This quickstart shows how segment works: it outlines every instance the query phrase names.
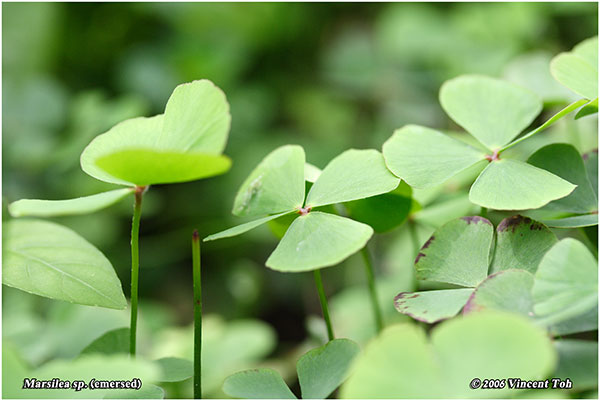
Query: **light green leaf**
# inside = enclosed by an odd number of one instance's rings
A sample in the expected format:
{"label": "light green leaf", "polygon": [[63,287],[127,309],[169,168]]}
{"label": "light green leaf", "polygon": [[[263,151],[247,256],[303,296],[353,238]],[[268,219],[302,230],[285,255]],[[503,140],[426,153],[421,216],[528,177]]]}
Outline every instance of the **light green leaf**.
{"label": "light green leaf", "polygon": [[239,189],[234,202],[233,214],[240,216],[257,216],[282,212],[302,207],[304,199],[305,182],[304,175],[305,155],[302,147],[295,145],[287,145],[278,148],[265,157],[260,163],[250,174]]}
{"label": "light green leaf", "polygon": [[427,339],[423,329],[412,324],[402,324],[388,327],[374,340],[369,343],[354,365],[354,372],[341,388],[341,398],[377,399],[382,398],[473,398],[518,396],[519,392],[507,389],[473,390],[468,387],[473,378],[496,378],[519,377],[524,380],[542,379],[552,372],[556,358],[552,343],[544,331],[534,326],[524,318],[516,315],[499,312],[487,311],[442,322],[432,330],[431,343]]}
{"label": "light green leaf", "polygon": [[528,126],[542,110],[542,103],[540,98],[528,90],[503,80],[483,76],[469,75],[464,75],[445,82],[440,89],[440,103],[448,115],[458,124],[464,128],[490,150],[498,149],[509,142]]}
{"label": "light green leaf", "polygon": [[340,385],[346,380],[350,373],[350,368],[351,364],[360,351],[359,346],[354,342],[347,339],[335,339],[320,347],[311,350],[302,356],[297,363],[297,367],[298,377],[303,399],[325,399]]}
{"label": "light green leaf", "polygon": [[472,202],[484,207],[500,210],[515,210],[534,209],[543,206],[553,200],[562,198],[570,194],[576,186],[549,172],[526,163],[520,161],[508,159],[502,159],[491,162],[480,175],[470,189],[469,198]]}
{"label": "light green leaf", "polygon": [[218,233],[210,235],[203,239],[204,242],[225,238],[232,237],[242,234],[270,221],[278,218],[293,212],[293,210],[288,211],[274,215],[269,216],[259,219],[242,224],[228,229]]}
{"label": "light green leaf", "polygon": [[108,392],[104,399],[164,399],[165,391],[160,387],[153,384],[147,383],[143,383],[141,390],[115,390]]}
{"label": "light green leaf", "polygon": [[124,309],[127,304],[118,278],[111,264],[101,252],[88,242],[70,229],[56,224],[37,220],[14,220],[3,224],[3,284],[38,295],[80,304],[99,306],[116,309]]}
{"label": "light green leaf", "polygon": [[345,204],[349,217],[357,221],[370,225],[378,233],[389,231],[402,224],[407,218],[412,207],[411,188],[405,183],[402,183],[393,191],[383,194],[349,202]]}
{"label": "light green leaf", "polygon": [[589,214],[558,219],[548,220],[542,220],[542,222],[549,227],[554,228],[571,228],[586,227],[591,226],[598,225],[598,213]]}
{"label": "light green leaf", "polygon": [[494,257],[490,269],[490,273],[494,273],[500,271],[510,269],[521,269],[534,274],[545,253],[557,242],[557,237],[546,226],[527,217],[517,215],[505,219],[501,221],[497,228],[497,238]]}
{"label": "light green leaf", "polygon": [[129,188],[119,189],[88,196],[65,200],[52,200],[22,199],[11,203],[8,207],[9,212],[13,217],[34,216],[44,217],[92,213],[112,205],[132,193],[133,189]]}
{"label": "light green leaf", "polygon": [[155,361],[159,366],[161,370],[161,373],[157,380],[161,382],[179,382],[187,379],[193,376],[194,370],[192,361],[186,359],[171,357],[162,358]]}
{"label": "light green leaf", "polygon": [[572,51],[559,54],[552,61],[550,66],[552,74],[556,80],[576,93],[587,99],[593,99],[598,97],[598,66],[597,62],[598,56],[598,38],[594,37],[583,42],[576,46]]}
{"label": "light green leaf", "polygon": [[92,354],[97,353],[106,355],[119,354],[119,353],[126,354],[129,352],[129,348],[130,332],[129,328],[120,328],[112,330],[105,333],[96,339],[81,351],[80,355]]}
{"label": "light green leaf", "polygon": [[23,384],[23,379],[27,377],[31,377],[29,370],[25,362],[18,353],[17,348],[11,343],[3,339],[2,348],[2,399],[27,398],[28,396],[22,388]]}
{"label": "light green leaf", "polygon": [[440,227],[422,247],[415,261],[415,266],[418,279],[450,283],[468,287],[474,287],[487,277],[490,249],[493,239],[493,227],[488,220],[478,216],[469,216],[453,220]]}
{"label": "light green leaf", "polygon": [[501,271],[488,276],[483,282],[479,284],[466,304],[463,313],[467,314],[487,309],[503,310],[509,312],[519,313],[525,316],[529,316],[533,315],[533,301],[531,295],[531,290],[534,279],[532,274],[524,270],[511,269]]}
{"label": "light green leaf", "polygon": [[147,118],[142,117],[126,120],[115,126],[105,133],[98,136],[85,148],[81,156],[81,167],[88,174],[100,180],[117,184],[142,186],[153,184],[188,181],[220,174],[228,170],[230,165],[230,159],[220,155],[226,141],[230,118],[227,104],[223,93],[209,81],[204,80],[178,86],[169,101],[165,114]]}
{"label": "light green leaf", "polygon": [[587,312],[576,317],[561,321],[555,324],[552,324],[547,327],[550,333],[555,336],[561,336],[576,333],[598,330],[598,307],[591,309]]}
{"label": "light green leaf", "polygon": [[361,199],[389,192],[396,188],[400,182],[387,168],[380,152],[372,149],[362,150],[351,149],[344,152],[335,158],[327,165],[313,185],[307,197],[306,207],[315,207]]}
{"label": "light green leaf", "polygon": [[225,94],[209,80],[203,79],[179,85],[175,89],[169,99],[165,109],[163,127],[161,134],[157,139],[156,146],[160,148],[199,152],[210,154],[221,154],[225,148],[230,127],[231,117]]}
{"label": "light green leaf", "polygon": [[550,210],[555,210],[568,213],[588,213],[598,209],[598,201],[587,175],[583,160],[578,151],[572,145],[564,143],[557,143],[548,145],[540,149],[530,156],[527,162],[532,165],[548,171],[573,184],[578,186],[569,196],[551,202],[544,208]]}
{"label": "light green leaf", "polygon": [[322,170],[315,166],[307,162],[306,161],[304,170],[305,176],[305,180],[311,183],[314,183],[319,177],[322,171]]}
{"label": "light green leaf", "polygon": [[295,272],[308,271],[338,264],[348,257],[364,247],[373,234],[373,229],[366,225],[347,218],[320,212],[311,212],[294,220],[287,232],[267,261],[266,266],[275,270],[286,272]]}
{"label": "light green leaf", "polygon": [[588,178],[590,181],[596,197],[598,197],[598,153],[597,149],[586,153],[582,156],[586,170]]}
{"label": "light green leaf", "polygon": [[554,245],[546,254],[542,260],[535,275],[535,281],[532,291],[534,302],[534,310],[537,315],[545,318],[546,323],[550,322],[554,324],[582,314],[591,309],[597,307],[598,301],[598,272],[597,261],[587,248],[580,242],[574,239],[566,238]]}
{"label": "light green leaf", "polygon": [[466,144],[432,129],[415,125],[408,125],[395,131],[392,137],[383,144],[383,154],[388,168],[397,176],[403,179],[410,185],[416,188],[427,188],[439,184],[485,158],[484,153]]}
{"label": "light green leaf", "polygon": [[556,370],[553,374],[553,377],[568,378],[573,382],[573,387],[576,391],[597,388],[598,384],[598,342],[573,339],[555,340],[555,346],[558,352],[558,365]]}
{"label": "light green leaf", "polygon": [[228,377],[223,384],[223,391],[228,395],[235,398],[252,399],[297,399],[294,395],[284,381],[279,373],[271,369],[254,369],[236,373]]}
{"label": "light green leaf", "polygon": [[463,216],[473,214],[479,207],[471,203],[468,198],[468,194],[461,194],[446,200],[441,201],[437,203],[428,205],[423,209],[417,211],[412,216],[415,222],[435,228],[439,227],[451,220]]}
{"label": "light green leaf", "polygon": [[473,292],[473,289],[449,289],[447,290],[438,290],[412,293],[404,292],[397,295],[394,300],[394,305],[399,312],[407,315],[417,320],[430,324],[455,316],[465,305]]}
{"label": "light green leaf", "polygon": [[596,98],[583,106],[576,114],[574,118],[576,120],[583,117],[593,114],[597,114],[598,112],[598,98]]}

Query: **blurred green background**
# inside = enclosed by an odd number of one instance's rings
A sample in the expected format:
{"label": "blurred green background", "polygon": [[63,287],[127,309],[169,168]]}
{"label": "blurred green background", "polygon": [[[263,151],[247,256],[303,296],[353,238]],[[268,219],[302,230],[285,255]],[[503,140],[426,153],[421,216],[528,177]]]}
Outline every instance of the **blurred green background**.
{"label": "blurred green background", "polygon": [[[226,153],[235,161],[229,174],[198,182],[152,187],[145,198],[141,230],[141,352],[153,356],[191,356],[189,325],[192,319],[190,234],[197,227],[203,237],[242,222],[230,214],[236,190],[251,169],[269,152],[281,144],[294,143],[304,146],[308,162],[322,168],[332,158],[349,147],[379,149],[395,129],[412,122],[444,130],[458,130],[440,108],[436,95],[442,82],[459,74],[476,73],[509,78],[528,85],[542,95],[549,110],[572,96],[549,78],[548,63],[551,57],[598,33],[597,3],[332,3],[263,3],[259,4],[165,3],[3,3],[3,138],[3,219],[7,219],[6,204],[21,198],[64,199],[115,188],[87,176],[79,167],[79,154],[91,139],[125,118],[160,114],[173,88],[180,83],[207,77],[224,90],[231,105],[233,121]],[[311,274],[283,274],[268,270],[263,263],[278,241],[266,226],[240,237],[203,245],[203,290],[205,313],[213,315],[207,327],[218,344],[213,347],[237,355],[232,362],[216,358],[223,366],[208,394],[219,394],[221,375],[246,365],[255,366],[263,359],[292,373],[295,356],[324,333]],[[80,307],[3,288],[3,337],[15,344],[28,363],[35,366],[55,357],[70,357],[105,330],[127,325],[127,313]],[[128,200],[94,215],[54,219],[74,229],[104,252],[112,262],[128,295],[129,291],[129,235],[132,206]],[[353,256],[340,266],[326,269],[323,277],[339,331],[366,340],[371,334],[361,315],[369,316],[360,256]],[[389,321],[402,319],[393,309],[391,296],[412,286],[413,249],[407,244],[408,230],[401,229],[373,239],[377,274],[396,278],[381,281],[381,294]],[[583,152],[597,146],[596,139],[574,134],[575,145]],[[190,386],[172,387],[167,396],[190,396]],[[578,125],[559,129],[580,130],[598,123],[594,117]],[[425,238],[434,228],[427,227],[417,234]]]}

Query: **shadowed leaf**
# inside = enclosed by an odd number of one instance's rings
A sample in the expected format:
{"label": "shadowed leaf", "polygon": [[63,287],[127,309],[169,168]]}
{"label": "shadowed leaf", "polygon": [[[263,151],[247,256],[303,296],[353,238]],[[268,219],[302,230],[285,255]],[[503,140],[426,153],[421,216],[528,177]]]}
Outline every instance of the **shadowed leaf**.
{"label": "shadowed leaf", "polygon": [[533,315],[533,301],[531,295],[531,289],[533,285],[533,275],[527,271],[512,269],[510,270],[504,270],[489,276],[481,283],[477,287],[469,299],[464,309],[464,314],[480,311],[486,309],[494,309],[517,313],[527,316]]}
{"label": "shadowed leaf", "polygon": [[415,319],[429,324],[453,317],[463,308],[473,291],[472,289],[449,289],[447,290],[439,290],[411,293],[404,292],[397,295],[394,300],[394,305],[399,312],[407,315]]}
{"label": "shadowed leaf", "polygon": [[127,354],[129,351],[129,342],[130,338],[129,335],[130,331],[129,328],[119,328],[117,329],[111,330],[105,333],[96,339],[81,351],[80,355],[99,353],[105,355],[120,354],[118,353]]}

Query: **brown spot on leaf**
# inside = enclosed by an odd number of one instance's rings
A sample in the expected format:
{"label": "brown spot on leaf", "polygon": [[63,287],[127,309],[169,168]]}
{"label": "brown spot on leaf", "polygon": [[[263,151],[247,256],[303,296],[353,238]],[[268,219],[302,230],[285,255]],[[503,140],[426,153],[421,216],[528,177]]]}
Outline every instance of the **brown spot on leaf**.
{"label": "brown spot on leaf", "polygon": [[482,222],[487,224],[492,225],[490,221],[480,216],[466,216],[460,218],[465,221],[469,224],[473,223],[474,224],[478,224],[476,223]]}
{"label": "brown spot on leaf", "polygon": [[497,232],[500,232],[510,230],[514,233],[517,228],[520,224],[529,224],[533,221],[530,218],[519,215],[514,215],[516,216],[509,217],[501,221],[497,228]]}
{"label": "brown spot on leaf", "polygon": [[420,258],[426,256],[426,255],[420,252],[415,259],[414,263],[417,264],[419,262]]}
{"label": "brown spot on leaf", "polygon": [[421,248],[421,250],[423,250],[429,247],[432,242],[435,238],[436,237],[432,235],[425,243]]}
{"label": "brown spot on leaf", "polygon": [[419,294],[415,294],[413,295],[406,298],[415,298],[419,296]]}

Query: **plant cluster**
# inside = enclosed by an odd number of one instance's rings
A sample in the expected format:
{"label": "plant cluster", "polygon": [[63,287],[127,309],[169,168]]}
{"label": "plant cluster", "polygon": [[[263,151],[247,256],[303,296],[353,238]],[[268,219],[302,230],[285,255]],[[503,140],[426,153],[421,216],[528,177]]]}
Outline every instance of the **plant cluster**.
{"label": "plant cluster", "polygon": [[[504,80],[478,75],[465,75],[449,80],[440,88],[439,103],[452,120],[470,135],[454,135],[418,125],[407,125],[395,131],[379,151],[374,149],[349,149],[331,160],[322,170],[306,162],[305,150],[299,145],[284,145],[270,152],[247,177],[237,192],[232,211],[235,216],[255,219],[204,238],[208,242],[236,236],[268,223],[280,241],[265,263],[268,268],[283,273],[313,272],[328,338],[327,343],[303,354],[296,365],[302,398],[326,398],[339,388],[341,398],[454,398],[523,396],[510,388],[472,391],[467,385],[475,377],[538,380],[558,376],[571,377],[578,392],[597,388],[597,341],[561,337],[597,330],[598,290],[597,247],[585,236],[571,238],[564,230],[598,226],[597,152],[582,155],[569,143],[552,143],[532,150],[525,157],[518,150],[544,130],[577,110],[575,120],[597,112],[598,40],[594,37],[555,57],[549,66],[555,79],[581,97],[541,123],[543,100],[531,90]],[[135,372],[144,382],[143,390],[118,393],[123,397],[160,397],[162,383],[182,381],[194,376],[194,398],[202,398],[202,310],[199,232],[192,236],[194,303],[194,362],[172,356],[152,361],[136,356],[139,265],[138,239],[144,193],[153,185],[192,181],[225,173],[232,163],[223,153],[230,126],[229,106],[223,92],[206,79],[177,86],[160,116],[127,119],[93,140],[81,154],[81,169],[96,179],[127,187],[76,199],[56,201],[24,199],[12,203],[8,209],[13,217],[44,217],[95,212],[130,196],[134,201],[131,237],[131,318],[129,327],[108,332],[90,344],[74,363],[52,362],[30,373],[7,355],[13,377],[72,378],[89,371],[97,378],[114,378],[123,372]],[[3,284],[34,294],[79,304],[121,309],[128,307],[121,285],[108,258],[71,229],[39,219],[14,219],[4,224]],[[320,270],[337,265],[358,252],[362,254],[376,338],[362,348],[352,339],[337,338]],[[429,326],[407,322],[387,325],[368,241],[377,233],[384,233],[406,224],[417,250],[414,266],[419,289],[400,292],[392,302],[399,313],[426,324],[442,322],[429,331]],[[297,398],[276,370],[262,368],[238,372],[228,377],[222,386],[224,393],[237,398]],[[448,218],[447,209],[416,202],[412,191],[428,191],[458,176],[470,185],[466,210]],[[425,243],[419,240],[418,225],[438,219],[440,214],[446,217]],[[24,396],[18,386],[7,389],[9,396]]]}

